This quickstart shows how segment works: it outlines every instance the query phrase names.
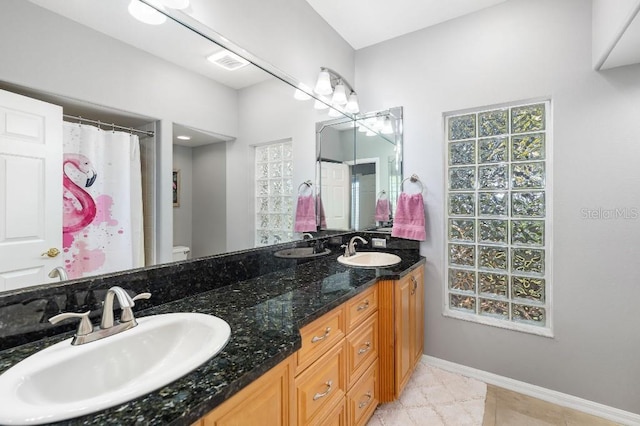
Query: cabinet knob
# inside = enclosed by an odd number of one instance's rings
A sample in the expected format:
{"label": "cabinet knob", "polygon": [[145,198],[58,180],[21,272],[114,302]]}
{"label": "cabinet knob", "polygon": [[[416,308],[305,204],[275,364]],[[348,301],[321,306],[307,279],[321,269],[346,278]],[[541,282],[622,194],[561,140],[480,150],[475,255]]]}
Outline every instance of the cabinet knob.
{"label": "cabinet knob", "polygon": [[361,409],[368,405],[372,399],[372,393],[373,392],[369,391],[363,396],[368,399],[365,400],[360,402],[359,401],[358,408]]}
{"label": "cabinet knob", "polygon": [[411,295],[414,295],[416,291],[418,284],[418,283],[414,276],[412,274],[411,278],[412,284],[413,282],[413,287],[411,291]]}

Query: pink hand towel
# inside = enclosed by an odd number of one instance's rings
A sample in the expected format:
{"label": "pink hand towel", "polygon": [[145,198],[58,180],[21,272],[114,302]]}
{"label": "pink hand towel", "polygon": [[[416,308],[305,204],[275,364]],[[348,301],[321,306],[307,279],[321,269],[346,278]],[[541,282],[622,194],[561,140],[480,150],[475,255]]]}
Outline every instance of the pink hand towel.
{"label": "pink hand towel", "polygon": [[295,232],[317,232],[315,212],[315,198],[311,195],[301,195],[298,196],[295,220],[294,229]]}
{"label": "pink hand towel", "polygon": [[421,193],[411,194],[401,193],[397,202],[396,212],[391,235],[397,237],[421,241],[426,240],[425,220],[424,201]]}
{"label": "pink hand towel", "polygon": [[378,199],[376,205],[375,216],[375,220],[384,222],[389,221],[391,213],[390,204],[388,199]]}
{"label": "pink hand towel", "polygon": [[326,222],[326,218],[324,208],[322,202],[321,196],[319,194],[317,197],[317,203],[319,211],[319,217],[320,221],[319,225],[321,229],[326,229],[327,227]]}

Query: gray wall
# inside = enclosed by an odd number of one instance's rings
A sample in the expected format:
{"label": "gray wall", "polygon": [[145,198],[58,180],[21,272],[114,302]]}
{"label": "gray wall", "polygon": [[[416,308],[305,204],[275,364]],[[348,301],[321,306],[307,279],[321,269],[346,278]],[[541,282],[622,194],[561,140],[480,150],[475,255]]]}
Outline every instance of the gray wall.
{"label": "gray wall", "polygon": [[[425,352],[429,355],[548,388],[639,414],[640,342],[638,304],[640,297],[640,219],[584,220],[581,209],[640,207],[640,64],[601,72],[593,72],[591,57],[591,2],[587,0],[512,0],[480,12],[358,51],[356,57],[357,90],[366,111],[403,104],[405,133],[404,174],[418,173],[426,187],[428,239],[420,247],[427,259]],[[532,98],[550,95],[553,102],[553,161],[553,288],[554,338],[547,338],[443,317],[444,191],[443,112]]]}
{"label": "gray wall", "polygon": [[[173,168],[180,170],[180,198],[178,207],[173,206],[173,245],[176,246],[180,245],[190,247],[192,247],[193,196],[194,191],[193,180],[193,174],[194,170],[193,163],[193,149],[189,147],[173,145]],[[189,256],[193,258],[193,253]]]}
{"label": "gray wall", "polygon": [[[193,198],[192,257],[199,257],[207,255],[218,254],[227,251],[226,245],[227,231],[226,203],[227,193],[226,177],[227,167],[225,143],[216,143],[193,148]],[[233,163],[228,166],[233,168]]]}

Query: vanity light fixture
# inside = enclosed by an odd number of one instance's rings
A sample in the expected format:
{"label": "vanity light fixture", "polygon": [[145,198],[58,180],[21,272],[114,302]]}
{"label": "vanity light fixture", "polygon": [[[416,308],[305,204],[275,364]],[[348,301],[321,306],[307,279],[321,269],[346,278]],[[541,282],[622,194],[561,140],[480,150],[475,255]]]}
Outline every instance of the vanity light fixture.
{"label": "vanity light fixture", "polygon": [[329,108],[329,101],[323,102],[317,99],[316,99],[314,103],[314,108],[317,110],[323,110]]}
{"label": "vanity light fixture", "polygon": [[157,0],[146,0],[154,6],[152,7],[138,0],[131,0],[128,9],[129,13],[136,19],[146,24],[153,25],[160,25],[166,21],[166,16],[154,8],[155,6],[158,10],[164,10],[163,5]]}
{"label": "vanity light fixture", "polygon": [[[356,93],[352,86],[338,73],[326,67],[321,67],[316,83],[314,87],[314,91],[317,95],[324,96],[332,95],[330,105],[340,111],[333,111],[330,116],[337,117],[342,113],[353,114],[357,114],[360,110],[358,102],[358,98]],[[316,101],[315,108],[322,109],[322,102]]]}
{"label": "vanity light fixture", "polygon": [[182,140],[191,140],[191,137],[186,135],[179,135],[178,134],[177,139]]}

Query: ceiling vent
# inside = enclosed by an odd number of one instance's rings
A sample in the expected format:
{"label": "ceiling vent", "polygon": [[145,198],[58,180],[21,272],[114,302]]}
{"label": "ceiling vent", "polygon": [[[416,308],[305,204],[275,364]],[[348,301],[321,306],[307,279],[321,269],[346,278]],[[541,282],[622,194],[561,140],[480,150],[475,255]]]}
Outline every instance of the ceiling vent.
{"label": "ceiling vent", "polygon": [[213,54],[207,58],[211,62],[227,70],[233,71],[243,67],[249,64],[249,62],[243,58],[227,50],[222,50]]}

